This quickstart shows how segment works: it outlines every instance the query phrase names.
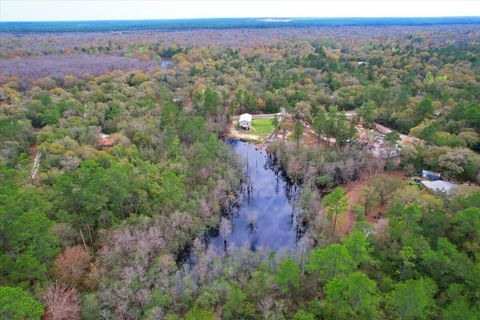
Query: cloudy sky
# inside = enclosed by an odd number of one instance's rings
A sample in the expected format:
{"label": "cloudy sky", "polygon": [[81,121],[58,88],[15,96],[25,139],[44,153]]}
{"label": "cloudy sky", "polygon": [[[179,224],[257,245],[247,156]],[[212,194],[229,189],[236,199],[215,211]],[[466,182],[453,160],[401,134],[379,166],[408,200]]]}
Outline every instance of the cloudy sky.
{"label": "cloudy sky", "polygon": [[200,0],[135,0],[0,0],[0,21],[56,21],[79,20],[158,19],[194,18],[231,17],[410,17],[455,16],[480,16],[480,0],[439,1],[411,0],[402,1],[394,0],[353,1],[349,0],[339,0],[335,1],[327,0],[293,1],[287,0],[281,1],[249,0],[245,1],[229,0],[206,1]]}

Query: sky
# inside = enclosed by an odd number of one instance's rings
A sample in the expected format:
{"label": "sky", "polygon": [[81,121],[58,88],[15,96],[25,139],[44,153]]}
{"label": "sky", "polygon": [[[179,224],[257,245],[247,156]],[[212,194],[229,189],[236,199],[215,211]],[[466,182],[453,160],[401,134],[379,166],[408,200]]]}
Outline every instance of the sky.
{"label": "sky", "polygon": [[373,0],[368,1],[358,0],[320,0],[300,1],[285,0],[281,1],[255,0],[240,1],[236,0],[219,0],[213,1],[191,0],[62,0],[0,0],[0,21],[58,21],[81,20],[119,20],[152,19],[202,18],[257,17],[431,17],[454,16],[480,16],[480,0],[445,0],[441,1],[425,0]]}

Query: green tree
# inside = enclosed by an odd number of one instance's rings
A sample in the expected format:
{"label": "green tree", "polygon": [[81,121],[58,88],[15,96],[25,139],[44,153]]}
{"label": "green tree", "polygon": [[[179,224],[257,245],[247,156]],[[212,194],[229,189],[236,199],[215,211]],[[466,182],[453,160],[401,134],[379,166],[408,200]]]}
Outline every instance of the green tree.
{"label": "green tree", "polygon": [[457,135],[442,131],[437,131],[429,142],[435,145],[440,146],[446,146],[454,148],[457,147],[463,147],[467,146],[465,140],[461,137]]}
{"label": "green tree", "polygon": [[454,242],[465,250],[472,255],[479,254],[480,244],[480,208],[472,207],[455,213],[452,220],[452,238]]}
{"label": "green tree", "polygon": [[227,294],[226,301],[224,305],[224,314],[227,319],[238,319],[242,315],[244,308],[244,302],[246,298],[246,295],[237,284],[233,284]]}
{"label": "green tree", "polygon": [[293,316],[293,320],[315,320],[315,315],[306,311],[302,310],[298,310]]}
{"label": "green tree", "polygon": [[330,138],[335,137],[337,133],[337,126],[339,122],[338,119],[339,115],[338,113],[338,109],[334,106],[329,109],[327,115],[323,132],[325,133],[327,140],[327,145],[330,145]]}
{"label": "green tree", "polygon": [[27,189],[21,189],[17,181],[19,174],[16,170],[7,168],[0,165],[0,175],[2,182],[0,188],[0,242],[2,250],[0,252],[0,273],[2,277],[18,284],[22,283],[26,285],[32,281],[45,279],[48,268],[56,254],[60,251],[58,244],[58,238],[50,231],[54,223],[40,210],[47,208],[36,192],[32,193]]}
{"label": "green tree", "polygon": [[357,265],[362,264],[370,263],[373,261],[371,256],[372,250],[369,241],[366,236],[365,233],[359,230],[355,230],[350,233],[347,237],[343,238],[343,244],[346,249],[350,255]]}
{"label": "green tree", "polygon": [[429,318],[436,304],[433,297],[438,290],[434,281],[428,278],[421,278],[417,280],[409,280],[396,284],[395,289],[387,296],[387,310],[391,316],[397,319],[404,320],[424,319]]}
{"label": "green tree", "polygon": [[441,237],[437,240],[435,250],[431,249],[428,249],[421,253],[421,265],[423,273],[427,274],[433,278],[440,289],[448,288],[453,283],[461,283],[466,285],[466,287],[475,291],[476,289],[476,283],[478,283],[479,272],[476,268],[475,263],[463,252],[459,251],[455,245],[449,242],[447,238]]}
{"label": "green tree", "polygon": [[299,121],[298,120],[295,124],[294,129],[294,136],[296,140],[297,145],[297,149],[298,149],[300,140],[303,134],[304,129],[302,123]]}
{"label": "green tree", "polygon": [[400,277],[401,281],[402,280],[409,277],[407,276],[412,273],[412,270],[415,266],[415,262],[416,256],[414,250],[409,246],[404,246],[400,252],[399,251],[399,256],[402,262],[401,264]]}
{"label": "green tree", "polygon": [[218,109],[220,106],[220,97],[218,93],[214,90],[210,88],[206,88],[204,92],[204,112],[208,115],[214,116],[218,113]]}
{"label": "green tree", "polygon": [[30,282],[38,279],[42,280],[46,278],[46,272],[54,256],[59,252],[58,239],[51,231],[53,224],[42,211],[49,211],[49,206],[39,194],[37,190],[28,187],[22,188],[19,184],[23,176],[18,170],[9,168],[0,163],[0,272],[0,278],[20,284],[26,285]]}
{"label": "green tree", "polygon": [[285,258],[279,265],[279,269],[275,279],[277,283],[280,287],[282,293],[286,294],[293,289],[295,290],[299,288],[300,282],[300,270],[295,261],[290,258]]}
{"label": "green tree", "polygon": [[432,96],[426,95],[415,110],[415,113],[418,118],[419,122],[425,118],[426,117],[428,117],[432,115],[434,110],[433,101],[431,97]]}
{"label": "green tree", "polygon": [[480,319],[480,308],[471,308],[466,300],[466,299],[461,298],[456,300],[446,307],[442,312],[442,319],[447,320],[476,320]]}
{"label": "green tree", "polygon": [[185,319],[188,320],[215,320],[217,319],[216,315],[214,311],[209,309],[202,309],[197,306],[195,306],[186,314]]}
{"label": "green tree", "polygon": [[380,298],[377,292],[375,281],[368,278],[364,273],[357,271],[345,277],[344,276],[336,277],[325,285],[325,291],[326,297],[325,299],[327,311],[337,319],[363,319],[367,320],[377,318],[379,313],[378,308]]}
{"label": "green tree", "polygon": [[380,204],[383,205],[387,202],[396,190],[402,186],[402,181],[396,177],[385,174],[379,174],[371,182],[370,186],[374,188],[378,194],[380,198]]}
{"label": "green tree", "polygon": [[13,255],[8,255],[7,266],[9,259],[12,263],[10,276],[12,280],[18,282],[44,279],[52,259],[60,252],[58,238],[50,231],[53,224],[43,213],[35,212],[25,212],[18,217],[10,226],[7,238]]}
{"label": "green tree", "polygon": [[336,147],[340,148],[345,146],[349,141],[355,137],[356,133],[355,125],[354,122],[349,122],[345,117],[343,114],[341,114],[336,117],[337,121],[335,127],[335,131],[334,135],[336,140]]}
{"label": "green tree", "polygon": [[369,128],[373,128],[375,124],[375,121],[378,115],[377,107],[375,106],[374,102],[370,101],[365,103],[364,103],[361,108],[358,109],[358,114],[361,118],[365,127]]}
{"label": "green tree", "polygon": [[11,287],[0,287],[0,318],[4,319],[21,320],[40,320],[44,312],[44,307],[29,295],[19,288]]}
{"label": "green tree", "polygon": [[326,113],[323,107],[321,107],[317,112],[317,113],[314,118],[313,123],[313,128],[317,137],[317,148],[318,146],[319,148],[321,136],[325,134],[326,122],[327,122]]}
{"label": "green tree", "polygon": [[363,190],[363,203],[365,214],[366,215],[374,208],[378,206],[380,203],[380,196],[376,190],[373,186],[366,186]]}
{"label": "green tree", "polygon": [[95,293],[85,294],[82,300],[82,306],[81,311],[82,319],[89,320],[96,320],[100,318],[100,313],[101,307],[100,302]]}
{"label": "green tree", "polygon": [[332,234],[335,235],[335,231],[338,217],[341,216],[347,212],[349,206],[347,197],[345,195],[343,188],[337,187],[328,195],[324,197],[323,204],[325,208],[327,213],[327,217],[331,222],[333,226]]}
{"label": "green tree", "polygon": [[331,244],[324,248],[316,248],[309,256],[306,268],[309,273],[316,273],[320,282],[322,283],[326,283],[338,275],[344,275],[349,273],[356,269],[356,263],[350,255],[345,246],[338,244]]}

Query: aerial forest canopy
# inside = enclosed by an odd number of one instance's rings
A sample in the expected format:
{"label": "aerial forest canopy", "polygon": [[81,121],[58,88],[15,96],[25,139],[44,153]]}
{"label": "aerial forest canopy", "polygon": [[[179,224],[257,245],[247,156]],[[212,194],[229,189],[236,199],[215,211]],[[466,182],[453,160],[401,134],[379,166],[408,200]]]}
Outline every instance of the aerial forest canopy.
{"label": "aerial forest canopy", "polygon": [[[393,319],[480,319],[480,306],[480,110],[480,26],[466,25],[328,27],[168,31],[0,34],[0,319]],[[302,246],[276,251],[231,246],[226,241],[233,228],[228,212],[239,205],[240,191],[249,187],[242,162],[225,142],[237,116],[244,113],[269,115],[281,113],[286,119],[272,118],[272,140],[265,149],[276,171],[298,191],[298,225],[302,226]],[[453,193],[427,192],[408,177],[420,174],[428,169],[459,185]],[[371,132],[378,126],[392,128],[384,137],[384,157],[363,146],[358,134],[360,129]],[[205,238],[214,231],[223,236],[226,250],[213,250]]]}

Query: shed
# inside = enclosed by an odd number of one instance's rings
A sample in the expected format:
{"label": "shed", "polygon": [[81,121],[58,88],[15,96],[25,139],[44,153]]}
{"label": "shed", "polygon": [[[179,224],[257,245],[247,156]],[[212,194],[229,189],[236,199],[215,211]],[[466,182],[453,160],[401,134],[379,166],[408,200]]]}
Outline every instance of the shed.
{"label": "shed", "polygon": [[114,141],[111,139],[107,138],[104,138],[100,139],[98,144],[99,144],[100,147],[110,147],[114,145]]}
{"label": "shed", "polygon": [[114,140],[109,137],[109,135],[101,133],[100,134],[100,138],[98,141],[97,146],[100,148],[105,148],[110,147],[114,145]]}
{"label": "shed", "polygon": [[436,180],[440,180],[441,178],[441,174],[439,173],[426,170],[422,170],[422,177],[427,178],[427,179],[435,181]]}
{"label": "shed", "polygon": [[239,124],[240,128],[249,130],[251,128],[252,124],[252,115],[247,113],[243,113],[245,114],[240,115],[239,120]]}
{"label": "shed", "polygon": [[457,184],[442,180],[438,180],[436,181],[421,181],[422,185],[423,185],[428,189],[435,192],[444,192],[448,194],[449,194],[456,189],[458,185]]}

